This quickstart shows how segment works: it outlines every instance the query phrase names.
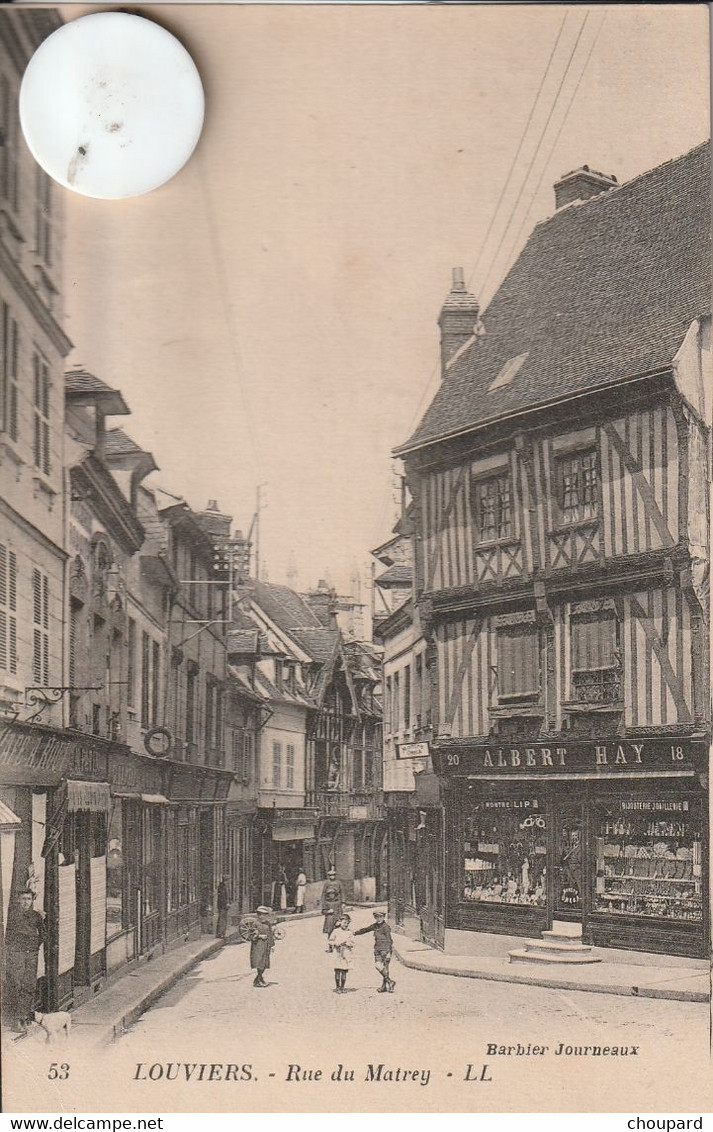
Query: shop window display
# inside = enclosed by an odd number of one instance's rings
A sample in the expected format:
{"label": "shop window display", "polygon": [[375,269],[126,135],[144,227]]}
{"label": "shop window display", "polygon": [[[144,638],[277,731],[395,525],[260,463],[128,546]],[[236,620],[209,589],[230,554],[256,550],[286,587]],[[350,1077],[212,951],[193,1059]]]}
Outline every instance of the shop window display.
{"label": "shop window display", "polygon": [[487,800],[473,806],[463,816],[461,849],[462,848],[461,900],[468,903],[477,902],[544,906],[546,902],[547,821],[544,808],[537,799],[509,799],[504,801]]}
{"label": "shop window display", "polygon": [[596,872],[594,910],[615,915],[632,915],[702,923],[702,891],[701,816],[696,801],[681,799],[663,800],[621,800],[599,811],[596,841]]}

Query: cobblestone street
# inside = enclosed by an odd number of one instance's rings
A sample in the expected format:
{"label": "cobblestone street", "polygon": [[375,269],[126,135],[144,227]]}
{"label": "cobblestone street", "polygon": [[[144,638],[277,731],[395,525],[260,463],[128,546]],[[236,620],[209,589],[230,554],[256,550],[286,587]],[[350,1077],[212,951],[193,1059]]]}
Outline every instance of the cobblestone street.
{"label": "cobblestone street", "polygon": [[[53,1084],[47,1108],[101,1109],[101,1083],[109,1069],[114,1083],[127,1082],[127,1111],[239,1110],[243,1107],[328,1110],[353,1109],[357,1093],[351,1081],[329,1079],[340,1063],[363,1089],[372,1065],[377,1079],[370,1082],[374,1110],[439,1109],[445,1088],[452,1107],[465,1111],[532,1110],[536,1095],[539,1109],[608,1111],[608,1095],[621,1095],[626,1080],[629,1109],[649,1112],[664,1107],[674,1081],[681,1097],[689,1097],[689,1111],[705,1107],[711,1072],[708,1050],[708,1007],[702,1004],[648,1000],[456,978],[406,969],[395,961],[391,968],[397,985],[393,995],[375,993],[380,980],[372,964],[371,936],[357,938],[345,995],[336,995],[330,956],[325,953],[319,917],[285,924],[285,938],[276,944],[267,990],[253,989],[248,946],[233,944],[198,966],[157,1002],[92,1070],[86,1057],[67,1082]],[[565,1047],[605,1046],[629,1049],[628,1055],[556,1054],[561,1044]],[[12,1056],[50,1061],[60,1054],[28,1042]],[[371,912],[356,908],[352,928],[371,922]],[[516,1047],[510,1055],[488,1053],[488,1044]],[[251,1066],[247,1081],[241,1068],[225,1079],[228,1065]],[[547,1047],[546,1052],[517,1053],[517,1045]],[[78,1048],[85,1036],[77,1029],[70,1045]]]}

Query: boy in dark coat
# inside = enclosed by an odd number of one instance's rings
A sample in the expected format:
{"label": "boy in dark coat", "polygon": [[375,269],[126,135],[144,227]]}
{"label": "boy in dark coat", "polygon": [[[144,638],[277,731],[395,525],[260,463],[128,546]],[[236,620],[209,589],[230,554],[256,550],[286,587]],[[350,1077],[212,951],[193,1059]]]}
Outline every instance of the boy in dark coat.
{"label": "boy in dark coat", "polygon": [[263,977],[264,973],[270,966],[270,956],[275,940],[273,928],[268,918],[272,909],[262,906],[257,909],[257,921],[252,928],[251,935],[250,966],[257,971],[253,984],[254,987],[262,988],[268,986]]}
{"label": "boy in dark coat", "polygon": [[374,911],[374,923],[352,933],[356,936],[374,932],[374,958],[376,969],[382,976],[382,986],[378,989],[378,993],[388,992],[393,993],[396,983],[389,977],[389,967],[392,955],[393,945],[391,932],[384,912]]}
{"label": "boy in dark coat", "polygon": [[37,977],[39,947],[45,942],[45,926],[43,916],[33,908],[34,893],[28,888],[19,894],[18,899],[9,916],[6,933],[6,974],[7,1002],[11,1025],[22,1031],[29,1027],[34,1012]]}

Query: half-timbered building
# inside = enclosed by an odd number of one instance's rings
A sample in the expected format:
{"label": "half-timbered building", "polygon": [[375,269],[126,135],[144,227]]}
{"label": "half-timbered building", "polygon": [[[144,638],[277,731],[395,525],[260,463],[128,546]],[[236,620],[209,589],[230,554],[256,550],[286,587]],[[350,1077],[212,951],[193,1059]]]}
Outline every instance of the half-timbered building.
{"label": "half-timbered building", "polygon": [[583,167],[557,182],[555,214],[538,225],[482,317],[458,272],[440,316],[443,382],[415,433],[401,449],[416,509],[415,591],[433,662],[431,754],[441,782],[445,855],[443,912],[445,947],[468,947],[467,931],[529,937],[564,921],[593,944],[702,957],[709,943],[708,858],[708,490],[710,419],[709,147],[704,145],[623,185]]}

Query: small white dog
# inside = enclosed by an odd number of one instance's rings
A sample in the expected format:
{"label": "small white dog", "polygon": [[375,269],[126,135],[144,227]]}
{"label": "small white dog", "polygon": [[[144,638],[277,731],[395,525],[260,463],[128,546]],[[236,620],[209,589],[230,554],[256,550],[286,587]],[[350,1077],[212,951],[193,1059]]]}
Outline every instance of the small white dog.
{"label": "small white dog", "polygon": [[38,1012],[34,1012],[34,1021],[46,1032],[46,1043],[52,1043],[62,1034],[68,1039],[70,1035],[71,1025],[71,1015],[67,1012],[62,1011],[58,1012],[46,1014]]}

